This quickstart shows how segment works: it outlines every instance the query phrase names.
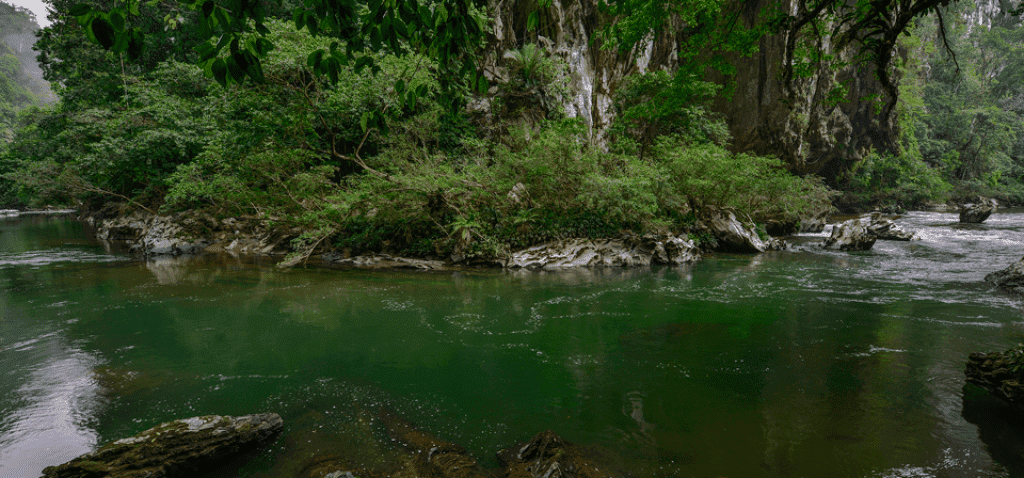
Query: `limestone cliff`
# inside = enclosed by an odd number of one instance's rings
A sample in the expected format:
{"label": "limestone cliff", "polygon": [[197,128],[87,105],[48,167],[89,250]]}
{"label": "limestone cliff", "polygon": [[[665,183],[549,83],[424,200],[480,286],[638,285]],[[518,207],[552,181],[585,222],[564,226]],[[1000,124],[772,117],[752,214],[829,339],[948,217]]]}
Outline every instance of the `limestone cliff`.
{"label": "limestone cliff", "polygon": [[[734,150],[779,156],[799,173],[819,173],[832,178],[865,154],[870,148],[889,149],[895,144],[897,123],[884,106],[890,98],[871,68],[856,68],[853,44],[834,52],[833,39],[826,35],[815,39],[792,39],[811,43],[810,47],[830,54],[830,60],[818,63],[809,75],[795,77],[786,74],[784,66],[800,59],[794,56],[790,33],[784,30],[780,33],[762,38],[758,52],[749,57],[734,56],[729,60],[737,69],[732,78],[712,76],[712,81],[734,81],[733,94],[716,99],[712,108],[723,115],[732,133]],[[598,12],[597,0],[553,0],[551,7],[540,9],[540,29],[527,31],[527,18],[537,7],[537,0],[492,0],[490,7],[494,15],[494,30],[488,54],[483,63],[493,77],[501,77],[503,52],[530,43],[537,43],[563,58],[569,66],[573,96],[566,109],[570,116],[581,117],[590,129],[592,138],[600,142],[614,115],[611,98],[615,87],[630,73],[658,69],[676,69],[678,38],[664,33],[629,53],[603,49],[595,36],[610,19]],[[753,0],[742,4],[743,18],[749,27],[766,20],[768,0]],[[794,1],[782,0],[782,8],[796,10]]]}

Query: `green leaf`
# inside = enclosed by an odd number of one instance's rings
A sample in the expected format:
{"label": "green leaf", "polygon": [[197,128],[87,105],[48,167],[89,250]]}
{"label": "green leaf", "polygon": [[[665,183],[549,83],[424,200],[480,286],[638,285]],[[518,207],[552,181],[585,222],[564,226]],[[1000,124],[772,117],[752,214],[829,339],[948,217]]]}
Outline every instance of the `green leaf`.
{"label": "green leaf", "polygon": [[307,57],[307,65],[315,71],[319,69],[321,63],[325,52],[322,48],[313,52]]}
{"label": "green leaf", "polygon": [[131,36],[130,32],[123,32],[115,34],[115,41],[110,50],[114,53],[122,53],[126,51],[128,47]]}
{"label": "green leaf", "polygon": [[218,58],[212,63],[211,68],[214,78],[222,87],[225,87],[227,83],[227,67],[223,59]]}
{"label": "green leaf", "polygon": [[363,132],[367,132],[368,122],[369,120],[372,115],[372,113],[368,111],[362,114],[360,118],[360,126]]}
{"label": "green leaf", "polygon": [[139,3],[140,0],[129,0],[128,5],[128,10],[131,15],[140,16]]}
{"label": "green leaf", "polygon": [[354,72],[359,75],[365,67],[373,64],[373,58],[367,55],[368,56],[363,56],[358,58],[354,66]]}
{"label": "green leaf", "polygon": [[112,11],[109,15],[109,19],[111,25],[115,31],[122,31],[124,28],[125,20],[124,15],[116,11]]}
{"label": "green leaf", "polygon": [[396,93],[400,95],[404,92],[406,87],[405,82],[403,79],[398,79],[395,84],[394,86],[395,90]]}
{"label": "green leaf", "polygon": [[90,23],[90,28],[93,34],[102,47],[109,50],[115,44],[115,36],[114,31],[109,21],[104,18],[96,18]]}
{"label": "green leaf", "polygon": [[536,30],[539,22],[539,13],[536,11],[534,11],[529,14],[527,22],[527,30],[532,31]]}
{"label": "green leaf", "polygon": [[201,9],[203,16],[209,18],[212,14],[215,7],[215,3],[211,0],[207,0],[207,1],[203,3]]}
{"label": "green leaf", "polygon": [[226,69],[233,81],[239,84],[242,84],[246,75],[244,69],[237,63],[234,55],[225,58]]}
{"label": "green leaf", "polygon": [[82,4],[77,4],[71,7],[68,12],[71,16],[78,17],[82,17],[90,14],[93,10],[91,6],[87,4],[81,3]]}

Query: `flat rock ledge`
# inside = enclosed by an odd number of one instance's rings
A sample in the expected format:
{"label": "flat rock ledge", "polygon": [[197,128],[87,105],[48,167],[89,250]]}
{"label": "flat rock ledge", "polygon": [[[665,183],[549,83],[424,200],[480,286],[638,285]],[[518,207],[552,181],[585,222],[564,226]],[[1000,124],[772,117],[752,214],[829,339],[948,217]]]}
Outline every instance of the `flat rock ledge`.
{"label": "flat rock ledge", "polygon": [[1007,402],[1019,411],[1024,412],[1024,373],[1024,349],[1012,349],[1005,352],[973,353],[969,356],[965,371],[967,382],[982,387],[995,396]]}
{"label": "flat rock ledge", "polygon": [[219,464],[254,448],[281,432],[283,428],[283,419],[274,412],[236,417],[224,416],[208,416],[196,417],[164,423],[132,437],[110,443],[93,452],[81,456],[61,465],[48,467],[43,470],[43,478],[160,478],[191,477],[210,471]]}
{"label": "flat rock ledge", "polygon": [[680,265],[696,262],[700,257],[698,249],[693,241],[670,235],[659,235],[647,234],[640,238],[629,236],[617,239],[566,239],[535,246],[512,254],[505,266],[512,269],[561,269],[579,267],[617,267],[648,266],[653,264]]}
{"label": "flat rock ledge", "polygon": [[443,270],[450,269],[444,261],[407,258],[393,256],[385,254],[364,255],[349,257],[336,253],[330,253],[321,255],[321,260],[330,265],[336,266],[369,269],[401,269],[424,270]]}
{"label": "flat rock ledge", "polygon": [[985,276],[984,280],[1002,289],[1013,292],[1024,293],[1024,257],[1005,269],[991,273]]}

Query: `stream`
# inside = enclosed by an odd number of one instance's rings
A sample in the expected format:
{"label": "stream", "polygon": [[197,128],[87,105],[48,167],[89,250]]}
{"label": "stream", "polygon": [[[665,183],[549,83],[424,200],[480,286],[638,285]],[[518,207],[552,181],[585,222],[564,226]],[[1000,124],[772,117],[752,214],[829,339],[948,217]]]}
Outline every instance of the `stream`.
{"label": "stream", "polygon": [[910,212],[895,222],[920,236],[919,242],[878,242],[871,251],[851,253],[821,250],[822,233],[797,236],[794,251],[747,255],[717,254],[688,267],[578,270],[559,272],[475,270],[452,272],[371,271],[318,268],[277,269],[272,261],[249,258],[136,258],[103,248],[89,227],[66,216],[28,215],[0,219],[0,478],[37,478],[43,469],[169,420],[209,414],[280,413],[287,426],[278,440],[257,454],[209,475],[271,478],[296,476],[311,455],[333,454],[364,470],[384,470],[404,453],[379,427],[379,410],[391,410],[429,433],[463,446],[487,468],[499,467],[495,453],[546,429],[582,446],[628,477],[1024,477],[1024,418],[999,401],[964,383],[963,366],[970,352],[1004,350],[1024,341],[1024,299],[984,284],[983,277],[1020,259],[1024,252],[1024,210],[999,210],[982,225],[960,225],[954,213]]}

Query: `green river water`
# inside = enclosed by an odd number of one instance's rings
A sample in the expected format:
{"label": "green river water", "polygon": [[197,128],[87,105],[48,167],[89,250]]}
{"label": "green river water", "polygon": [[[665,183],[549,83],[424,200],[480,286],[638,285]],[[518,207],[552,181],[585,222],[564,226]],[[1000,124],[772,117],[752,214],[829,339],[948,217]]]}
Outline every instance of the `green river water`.
{"label": "green river water", "polygon": [[897,221],[923,238],[910,243],[879,242],[869,253],[825,252],[814,246],[823,235],[800,236],[796,251],[749,256],[716,254],[690,267],[552,272],[480,270],[441,273],[310,269],[278,270],[271,262],[228,258],[167,258],[146,260],[104,250],[84,224],[60,216],[25,216],[0,220],[0,478],[37,478],[42,469],[168,420],[201,415],[277,412],[286,420],[285,433],[263,451],[212,476],[292,477],[310,456],[327,453],[342,456],[357,468],[383,467],[403,452],[379,429],[378,411],[391,410],[431,434],[461,444],[487,467],[498,467],[495,452],[547,429],[588,448],[628,477],[1024,477],[1024,420],[998,401],[964,385],[963,366],[969,352],[1005,349],[1024,341],[1022,300],[983,283],[984,274],[1003,268],[1024,254],[1024,212],[1002,210],[980,226],[960,226],[954,214],[914,212]]}

